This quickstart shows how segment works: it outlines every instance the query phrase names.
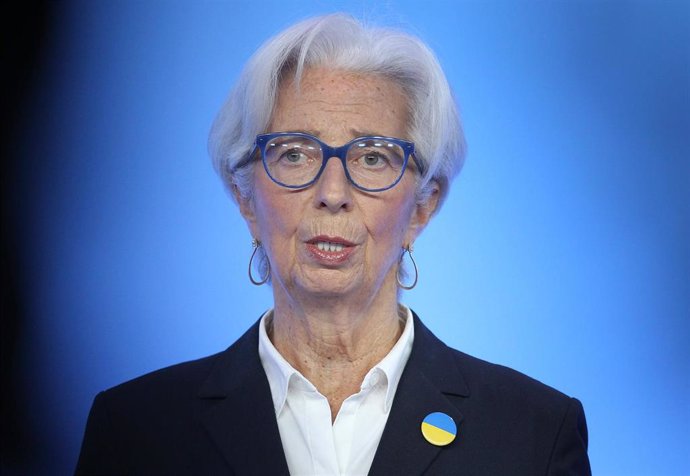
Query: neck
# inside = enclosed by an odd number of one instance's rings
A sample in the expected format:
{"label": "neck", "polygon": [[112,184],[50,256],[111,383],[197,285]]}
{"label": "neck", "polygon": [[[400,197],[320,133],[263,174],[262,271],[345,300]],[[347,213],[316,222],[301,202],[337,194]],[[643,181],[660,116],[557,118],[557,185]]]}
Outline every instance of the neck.
{"label": "neck", "polygon": [[367,372],[387,355],[402,333],[402,328],[398,310],[396,288],[386,292],[382,289],[368,300],[324,299],[306,300],[310,305],[304,306],[305,300],[294,301],[274,288],[275,306],[269,335],[275,347],[286,360],[306,377],[329,401],[333,420],[344,399],[358,391]]}

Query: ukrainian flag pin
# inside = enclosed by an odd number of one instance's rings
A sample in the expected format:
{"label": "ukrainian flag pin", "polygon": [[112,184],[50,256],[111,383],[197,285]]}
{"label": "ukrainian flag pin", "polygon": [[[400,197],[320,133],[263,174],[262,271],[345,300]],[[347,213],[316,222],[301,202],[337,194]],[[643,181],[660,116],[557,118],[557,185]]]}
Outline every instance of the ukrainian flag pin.
{"label": "ukrainian flag pin", "polygon": [[421,430],[424,437],[429,443],[438,446],[445,446],[454,441],[457,433],[457,427],[453,419],[447,414],[440,412],[433,412],[425,417],[421,425]]}

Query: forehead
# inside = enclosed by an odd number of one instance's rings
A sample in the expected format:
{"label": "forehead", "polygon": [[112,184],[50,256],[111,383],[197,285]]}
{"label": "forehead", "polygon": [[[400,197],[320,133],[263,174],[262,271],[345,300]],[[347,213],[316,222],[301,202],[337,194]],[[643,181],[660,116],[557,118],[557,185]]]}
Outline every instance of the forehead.
{"label": "forehead", "polygon": [[305,70],[298,86],[292,77],[286,79],[279,85],[276,105],[270,126],[270,131],[304,131],[319,136],[324,140],[339,141],[348,140],[358,135],[380,135],[407,138],[408,110],[407,98],[401,86],[390,79],[380,75],[348,72],[342,70],[312,67]]}

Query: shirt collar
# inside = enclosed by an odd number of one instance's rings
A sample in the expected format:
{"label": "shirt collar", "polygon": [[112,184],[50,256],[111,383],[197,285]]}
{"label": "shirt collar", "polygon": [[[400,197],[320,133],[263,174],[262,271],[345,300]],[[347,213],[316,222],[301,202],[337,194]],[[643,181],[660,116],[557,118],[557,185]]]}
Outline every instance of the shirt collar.
{"label": "shirt collar", "polygon": [[[409,308],[400,304],[400,318],[405,320],[405,325],[401,336],[387,355],[367,373],[362,383],[362,390],[380,383],[386,385],[385,412],[389,412],[401,376],[412,349],[414,338],[414,330],[412,313]],[[268,336],[266,328],[269,319],[272,315],[272,310],[268,310],[262,317],[259,326],[259,356],[268,380],[276,415],[280,414],[285,404],[291,380],[299,381],[307,388],[316,392],[315,387],[298,371],[291,366],[273,345]],[[382,373],[385,379],[379,379]]]}
{"label": "shirt collar", "polygon": [[405,325],[402,334],[396,343],[387,355],[376,365],[370,370],[364,380],[363,385],[374,372],[382,372],[386,377],[387,383],[386,396],[384,404],[386,413],[390,410],[395,393],[403,371],[411,353],[414,339],[414,329],[412,313],[409,308],[399,304],[401,320],[405,319]]}
{"label": "shirt collar", "polygon": [[275,410],[278,416],[286,402],[288,386],[291,376],[298,373],[283,357],[277,350],[269,339],[266,328],[269,319],[272,315],[273,310],[271,309],[262,316],[259,326],[259,356],[268,380]]}

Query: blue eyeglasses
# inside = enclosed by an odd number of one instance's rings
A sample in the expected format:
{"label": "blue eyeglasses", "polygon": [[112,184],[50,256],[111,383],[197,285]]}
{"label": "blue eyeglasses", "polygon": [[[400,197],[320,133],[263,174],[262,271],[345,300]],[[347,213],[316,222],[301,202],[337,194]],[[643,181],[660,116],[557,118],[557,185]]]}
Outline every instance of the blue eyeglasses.
{"label": "blue eyeglasses", "polygon": [[259,149],[265,171],[275,183],[286,188],[297,189],[308,187],[317,181],[325,168],[329,159],[333,157],[339,158],[349,181],[358,189],[368,192],[381,192],[392,188],[401,180],[411,156],[419,172],[424,173],[423,165],[414,155],[414,143],[395,138],[373,136],[359,137],[340,147],[332,147],[309,134],[296,132],[280,132],[257,135],[253,152],[235,167],[235,170],[244,166],[251,161]]}

